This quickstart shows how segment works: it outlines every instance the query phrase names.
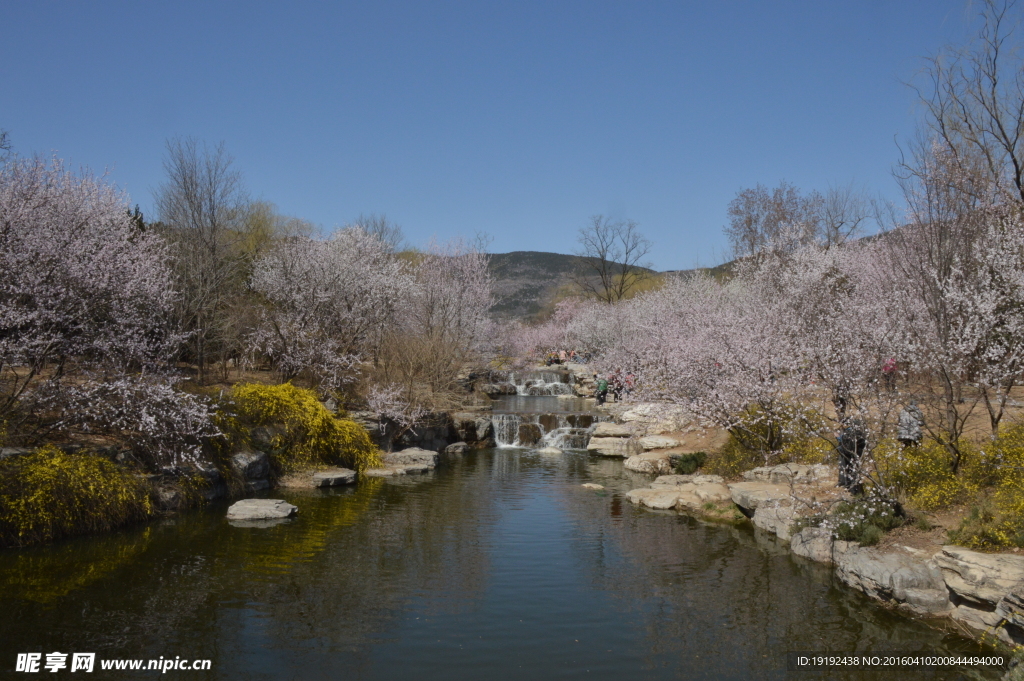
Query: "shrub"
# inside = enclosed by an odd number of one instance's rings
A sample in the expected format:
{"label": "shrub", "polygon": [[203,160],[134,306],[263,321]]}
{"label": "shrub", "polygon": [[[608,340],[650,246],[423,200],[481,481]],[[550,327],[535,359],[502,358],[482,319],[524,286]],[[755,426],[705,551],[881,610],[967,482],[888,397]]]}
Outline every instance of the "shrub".
{"label": "shrub", "polygon": [[963,454],[960,475],[954,474],[948,452],[941,444],[933,440],[929,440],[917,446],[905,447],[892,440],[883,440],[872,451],[880,481],[894,493],[916,507],[925,510],[934,510],[962,502],[977,495],[979,488],[979,458],[977,449],[965,442],[960,444],[960,450]]}
{"label": "shrub", "polygon": [[707,454],[702,451],[697,452],[677,455],[673,455],[671,459],[675,473],[685,475],[693,474],[704,464],[707,458]]}
{"label": "shrub", "polygon": [[882,499],[869,496],[836,504],[829,513],[802,518],[794,524],[794,531],[798,531],[806,527],[820,527],[828,529],[836,539],[844,541],[854,541],[863,546],[876,545],[885,533],[904,524],[905,520],[902,510],[893,503]]}
{"label": "shrub", "polygon": [[147,488],[141,479],[127,472],[105,458],[87,453],[68,454],[50,445],[25,456],[12,457],[0,462],[0,546],[21,546],[47,542],[66,536],[104,531],[148,518],[153,511]]}
{"label": "shrub", "polygon": [[363,427],[353,421],[336,417],[321,404],[312,390],[302,389],[288,383],[280,385],[237,384],[231,392],[232,407],[221,412],[219,419],[222,429],[228,432],[227,438],[229,446],[243,443],[253,447],[253,431],[264,426],[272,433],[269,445],[271,459],[279,473],[301,466],[320,465],[342,465],[358,470],[381,466],[380,455]]}
{"label": "shrub", "polygon": [[[735,477],[747,470],[758,467],[793,462],[814,464],[825,462],[834,452],[833,446],[818,434],[826,429],[824,420],[815,412],[798,412],[792,409],[781,408],[770,417],[761,407],[753,406],[743,412],[736,427],[731,429],[729,440],[721,450],[709,458],[707,465],[709,472],[728,477]],[[765,450],[766,443],[772,443],[773,450]]]}

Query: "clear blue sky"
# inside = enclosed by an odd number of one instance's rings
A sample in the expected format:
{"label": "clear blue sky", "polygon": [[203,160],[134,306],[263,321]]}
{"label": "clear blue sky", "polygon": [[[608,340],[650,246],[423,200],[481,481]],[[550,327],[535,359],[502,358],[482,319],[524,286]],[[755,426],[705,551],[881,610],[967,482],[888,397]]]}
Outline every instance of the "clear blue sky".
{"label": "clear blue sky", "polygon": [[162,182],[165,139],[178,135],[225,143],[253,196],[275,202],[281,211],[332,228],[364,212],[383,212],[402,225],[411,243],[484,231],[495,237],[490,250],[573,251],[577,231],[593,213],[632,218],[657,245],[651,259],[659,270],[714,264],[725,254],[726,205],[740,188],[786,180],[806,190],[854,182],[876,193],[898,197],[890,171],[899,154],[895,141],[913,136],[919,112],[914,93],[904,85],[945,42],[963,40],[975,15],[963,0],[580,2],[184,2],[0,2],[0,122],[20,155],[56,152],[76,165],[108,173],[149,214],[154,190]]}

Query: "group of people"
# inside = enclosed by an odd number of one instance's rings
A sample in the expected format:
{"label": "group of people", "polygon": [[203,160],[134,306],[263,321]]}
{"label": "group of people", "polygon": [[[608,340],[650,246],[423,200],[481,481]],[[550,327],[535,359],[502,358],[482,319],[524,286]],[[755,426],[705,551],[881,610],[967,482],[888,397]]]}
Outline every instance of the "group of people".
{"label": "group of people", "polygon": [[632,392],[635,382],[635,376],[631,373],[624,373],[617,368],[606,377],[601,377],[596,372],[593,376],[596,384],[595,391],[595,396],[599,405],[604,404],[607,400],[609,390],[611,391],[614,401],[618,402],[622,400],[623,394],[628,395]]}
{"label": "group of people", "polygon": [[553,364],[580,363],[586,363],[589,359],[589,357],[574,350],[568,351],[564,350],[549,352],[546,359],[546,365],[550,366]]}

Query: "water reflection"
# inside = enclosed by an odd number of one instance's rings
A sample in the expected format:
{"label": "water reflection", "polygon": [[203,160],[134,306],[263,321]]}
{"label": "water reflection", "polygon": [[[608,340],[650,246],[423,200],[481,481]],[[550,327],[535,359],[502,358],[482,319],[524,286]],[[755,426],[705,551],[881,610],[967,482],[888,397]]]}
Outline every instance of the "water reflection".
{"label": "water reflection", "polygon": [[[389,679],[712,678],[717,679],[786,678],[785,651],[960,650],[972,644],[887,611],[833,584],[829,570],[796,558],[765,536],[743,528],[707,525],[673,513],[650,513],[624,502],[620,493],[650,478],[622,470],[622,462],[571,453],[546,457],[528,449],[472,453],[430,476],[369,480],[353,488],[328,492],[274,493],[301,508],[295,521],[268,528],[232,528],[220,506],[149,527],[32,550],[1,552],[0,667],[11,669],[17,652],[97,652],[101,658],[209,657],[215,664],[207,679]],[[828,678],[891,678],[883,673],[852,670]],[[606,484],[605,491],[584,490],[584,481]]]}

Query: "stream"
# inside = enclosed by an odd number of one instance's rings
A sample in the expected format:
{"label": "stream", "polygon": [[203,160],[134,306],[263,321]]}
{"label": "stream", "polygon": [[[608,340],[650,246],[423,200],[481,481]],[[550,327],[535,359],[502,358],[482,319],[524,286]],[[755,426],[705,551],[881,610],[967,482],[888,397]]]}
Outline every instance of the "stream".
{"label": "stream", "polygon": [[[989,654],[978,644],[886,609],[835,582],[829,568],[793,556],[784,545],[748,526],[712,525],[677,513],[637,509],[623,499],[625,491],[648,484],[652,477],[624,470],[621,460],[592,457],[579,450],[596,418],[581,400],[550,392],[507,396],[493,405],[500,446],[455,457],[428,475],[365,480],[352,487],[322,491],[276,490],[264,494],[299,506],[297,519],[267,528],[234,527],[224,518],[227,502],[140,527],[36,548],[0,552],[0,667],[12,676],[18,652],[95,652],[98,659],[210,659],[211,671],[169,672],[168,678],[263,679],[485,679],[489,681],[563,679],[999,679],[1000,672],[847,668],[827,673],[788,671],[786,652],[912,652]],[[96,678],[153,678],[157,672],[99,671]],[[560,454],[541,454],[538,448],[553,445],[567,449]],[[604,485],[603,491],[582,488],[583,482]]]}

